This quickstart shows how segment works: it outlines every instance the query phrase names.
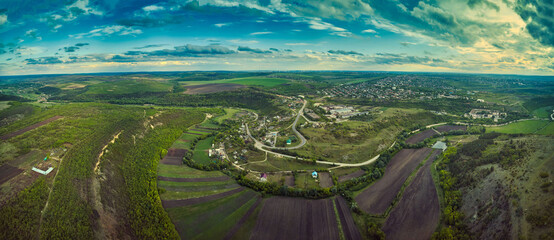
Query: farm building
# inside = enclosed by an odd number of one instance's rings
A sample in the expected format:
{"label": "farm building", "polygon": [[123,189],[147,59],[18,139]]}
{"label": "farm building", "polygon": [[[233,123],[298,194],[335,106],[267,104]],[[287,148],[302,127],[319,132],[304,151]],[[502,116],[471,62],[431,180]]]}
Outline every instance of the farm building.
{"label": "farm building", "polygon": [[267,174],[265,173],[261,173],[260,177],[260,181],[262,182],[266,182],[267,180]]}
{"label": "farm building", "polygon": [[47,175],[55,168],[51,167],[50,167],[45,171],[38,168],[32,167],[32,170],[36,172],[44,175]]}
{"label": "farm building", "polygon": [[439,141],[438,141],[431,147],[434,149],[442,149],[440,150],[445,151],[447,147],[445,142]]}

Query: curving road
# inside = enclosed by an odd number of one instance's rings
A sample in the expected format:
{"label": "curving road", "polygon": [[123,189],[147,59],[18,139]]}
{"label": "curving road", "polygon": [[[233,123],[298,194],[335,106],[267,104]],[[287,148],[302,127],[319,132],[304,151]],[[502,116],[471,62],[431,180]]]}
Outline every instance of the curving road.
{"label": "curving road", "polygon": [[[256,146],[264,147],[270,149],[279,149],[284,150],[297,149],[305,145],[307,142],[306,138],[299,132],[296,128],[298,121],[303,115],[303,111],[306,105],[307,105],[307,101],[305,99],[303,105],[301,108],[298,112],[298,113],[295,120],[292,125],[292,129],[294,134],[299,138],[301,142],[298,145],[290,147],[274,147],[268,146],[259,141],[252,136],[249,130],[248,124],[246,123],[245,125],[248,136],[254,140]],[[256,119],[258,118],[256,113]]]}

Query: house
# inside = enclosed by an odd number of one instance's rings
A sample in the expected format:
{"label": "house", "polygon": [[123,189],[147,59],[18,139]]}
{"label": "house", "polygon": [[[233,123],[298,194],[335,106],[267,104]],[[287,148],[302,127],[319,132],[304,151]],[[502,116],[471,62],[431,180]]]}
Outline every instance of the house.
{"label": "house", "polygon": [[260,177],[260,181],[262,182],[266,182],[267,180],[267,174],[265,173],[261,173]]}
{"label": "house", "polygon": [[287,139],[286,142],[287,145],[290,145],[292,141],[290,140],[292,139]]}
{"label": "house", "polygon": [[319,177],[318,176],[318,173],[315,171],[312,172],[312,177],[315,178]]}
{"label": "house", "polygon": [[440,150],[445,151],[447,147],[446,143],[441,141],[437,141],[432,147],[434,149],[442,149]]}

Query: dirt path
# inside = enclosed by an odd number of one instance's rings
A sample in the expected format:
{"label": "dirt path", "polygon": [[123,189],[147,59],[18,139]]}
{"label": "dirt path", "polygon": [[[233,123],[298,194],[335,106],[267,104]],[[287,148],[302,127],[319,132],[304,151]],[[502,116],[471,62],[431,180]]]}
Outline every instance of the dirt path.
{"label": "dirt path", "polygon": [[24,128],[11,133],[6,134],[2,136],[0,136],[0,140],[7,140],[11,138],[22,134],[26,132],[34,129],[47,124],[56,120],[62,118],[62,116],[55,116],[53,117],[40,122]]}
{"label": "dirt path", "polygon": [[99,155],[97,159],[97,163],[95,165],[94,172],[97,172],[99,164],[100,164],[101,160],[102,157],[105,152],[106,149],[109,145],[114,143],[116,139],[118,139],[120,134],[124,131],[122,129],[120,132],[113,136],[112,140],[103,147],[100,154]]}
{"label": "dirt path", "polygon": [[38,234],[40,234],[41,230],[42,223],[44,218],[44,215],[46,211],[49,204],[49,201],[51,197],[52,192],[53,192],[56,180],[57,177],[62,165],[63,159],[65,156],[60,159],[60,161],[58,167],[55,169],[57,169],[56,174],[53,179],[52,182],[52,186],[49,192],[47,200],[43,209],[41,212],[41,215],[39,223],[39,229]]}

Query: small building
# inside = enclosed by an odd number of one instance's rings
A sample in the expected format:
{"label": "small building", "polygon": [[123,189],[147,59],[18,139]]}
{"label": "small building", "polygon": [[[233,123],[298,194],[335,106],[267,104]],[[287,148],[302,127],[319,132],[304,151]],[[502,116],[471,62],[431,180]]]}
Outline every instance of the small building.
{"label": "small building", "polygon": [[34,167],[32,167],[32,170],[43,175],[47,175],[55,168],[51,167],[50,167],[45,171],[41,169]]}
{"label": "small building", "polygon": [[260,181],[262,182],[266,182],[267,180],[267,174],[265,173],[261,173],[260,177]]}
{"label": "small building", "polygon": [[292,141],[290,140],[292,139],[287,139],[286,142],[287,145],[290,145]]}
{"label": "small building", "polygon": [[315,171],[312,172],[312,177],[315,178],[319,177],[318,176],[318,173]]}
{"label": "small building", "polygon": [[445,151],[447,147],[446,143],[441,141],[437,141],[432,147],[434,149],[442,149],[440,150]]}

